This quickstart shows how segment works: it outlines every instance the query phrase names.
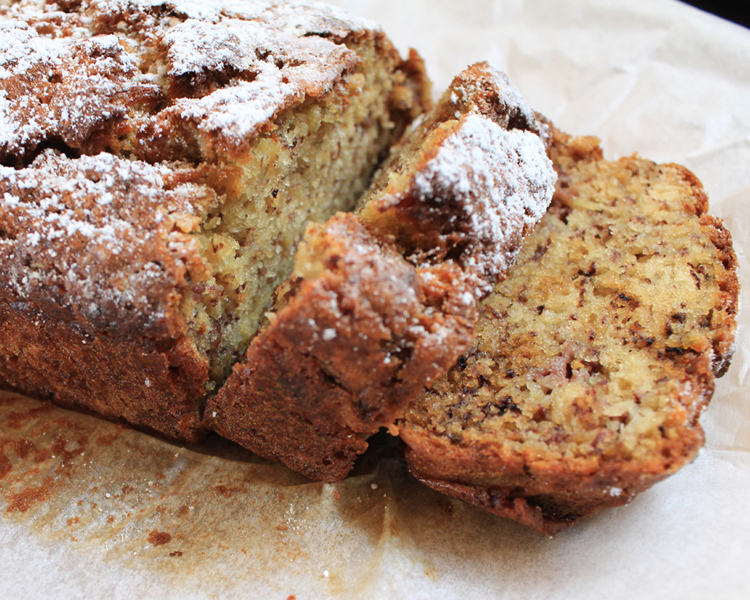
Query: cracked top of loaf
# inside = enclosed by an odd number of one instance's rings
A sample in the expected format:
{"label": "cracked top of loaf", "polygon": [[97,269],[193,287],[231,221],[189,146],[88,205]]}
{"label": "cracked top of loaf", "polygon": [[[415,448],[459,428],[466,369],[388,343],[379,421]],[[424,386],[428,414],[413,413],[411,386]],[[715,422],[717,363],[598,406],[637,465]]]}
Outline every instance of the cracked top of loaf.
{"label": "cracked top of loaf", "polygon": [[119,158],[107,153],[75,159],[47,150],[37,157],[29,168],[0,167],[0,261],[4,266],[4,276],[0,291],[0,299],[8,293],[18,299],[34,298],[48,315],[61,317],[65,306],[94,326],[123,334],[147,331],[152,334],[170,335],[179,311],[179,297],[175,294],[164,298],[164,289],[171,289],[174,282],[185,282],[189,273],[205,268],[195,252],[196,241],[188,234],[217,201],[216,191],[198,181],[203,170],[173,163],[155,165]]}
{"label": "cracked top of loaf", "polygon": [[105,150],[154,162],[160,160],[211,160],[220,155],[243,153],[256,135],[272,129],[278,113],[331,91],[343,75],[354,70],[358,63],[357,55],[342,42],[381,34],[375,25],[316,2],[268,0],[229,1],[153,0],[22,0],[18,2],[0,1],[0,162],[10,165],[27,164],[42,149],[55,146],[92,155]]}

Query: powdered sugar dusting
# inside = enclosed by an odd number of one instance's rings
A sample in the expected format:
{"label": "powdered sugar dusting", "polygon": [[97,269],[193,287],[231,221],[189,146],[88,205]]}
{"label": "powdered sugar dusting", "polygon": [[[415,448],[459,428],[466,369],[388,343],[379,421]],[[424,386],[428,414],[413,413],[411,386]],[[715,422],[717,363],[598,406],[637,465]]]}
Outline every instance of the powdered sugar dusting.
{"label": "powdered sugar dusting", "polygon": [[[228,87],[224,87],[200,99],[181,99],[164,112],[166,116],[178,115],[182,120],[198,122],[198,129],[208,134],[219,134],[236,145],[251,136],[281,108],[302,102],[306,95],[317,97],[329,91],[342,71],[355,68],[357,61],[356,55],[345,47],[315,37],[297,39],[291,34],[255,22],[224,19],[218,24],[189,20],[173,28],[165,39],[169,48],[168,59],[171,66],[169,74],[177,76],[197,72],[202,69],[215,70],[231,69],[246,74],[245,78]],[[330,65],[338,65],[338,71],[333,73]]]}
{"label": "powdered sugar dusting", "polygon": [[[50,139],[61,139],[66,146],[89,153],[99,152],[126,135],[143,140],[129,152],[153,160],[155,145],[176,126],[198,138],[196,145],[210,155],[213,149],[244,151],[257,133],[280,111],[327,92],[358,64],[358,57],[341,42],[370,31],[368,22],[347,17],[343,12],[314,2],[182,0],[84,0],[71,12],[62,13],[52,1],[22,0],[0,11],[0,82],[0,159],[10,156],[19,161]],[[208,94],[184,90],[209,81]],[[185,158],[171,153],[156,159]],[[173,88],[174,79],[181,78],[179,88]]]}
{"label": "powdered sugar dusting", "polygon": [[460,128],[444,141],[435,157],[428,162],[425,168],[415,174],[413,182],[415,193],[422,198],[451,199],[460,209],[468,223],[467,227],[476,239],[473,250],[467,253],[465,266],[490,282],[495,281],[507,270],[515,255],[509,252],[510,248],[519,246],[520,236],[533,228],[549,206],[554,190],[556,174],[538,135],[524,130],[505,130],[491,120],[477,114],[470,114],[463,118]]}
{"label": "powdered sugar dusting", "polygon": [[10,154],[21,155],[34,150],[38,145],[51,138],[59,138],[68,146],[79,148],[88,137],[106,124],[122,119],[128,112],[132,97],[145,97],[158,93],[152,85],[132,81],[138,71],[134,58],[128,54],[114,35],[102,35],[86,40],[71,38],[50,38],[39,35],[36,30],[19,21],[0,23],[0,112],[0,158]]}
{"label": "powdered sugar dusting", "polygon": [[0,22],[0,80],[7,79],[17,72],[24,72],[37,65],[51,67],[61,65],[61,56],[69,54],[67,48],[56,39],[50,39],[39,36],[36,31],[23,22],[17,21]]}
{"label": "powdered sugar dusting", "polygon": [[180,180],[194,178],[191,172],[176,165],[154,166],[105,154],[72,160],[48,150],[25,169],[0,168],[0,259],[5,268],[0,294],[10,292],[18,299],[54,303],[53,315],[62,310],[83,315],[86,320],[106,330],[114,324],[121,328],[130,326],[154,329],[162,326],[176,295],[171,293],[184,278],[188,263],[197,250],[191,237],[177,227],[176,223],[204,213],[215,200],[215,193],[204,186]]}
{"label": "powdered sugar dusting", "polygon": [[262,37],[264,32],[260,25],[250,22],[242,28],[222,26],[214,23],[191,19],[172,28],[165,37],[164,40],[169,49],[167,56],[170,66],[169,75],[181,75],[198,72],[202,69],[213,70],[221,70],[229,67],[239,71],[250,70],[257,59],[248,43],[248,39]]}

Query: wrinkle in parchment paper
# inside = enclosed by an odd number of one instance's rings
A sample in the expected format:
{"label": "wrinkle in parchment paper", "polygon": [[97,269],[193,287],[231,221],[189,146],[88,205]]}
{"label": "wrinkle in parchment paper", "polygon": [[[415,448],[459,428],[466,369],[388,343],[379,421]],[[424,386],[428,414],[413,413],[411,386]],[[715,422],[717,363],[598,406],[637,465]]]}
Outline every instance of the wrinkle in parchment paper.
{"label": "wrinkle in parchment paper", "polygon": [[[6,393],[0,398],[0,597],[27,598],[360,598],[704,598],[745,599],[750,589],[745,573],[750,557],[750,452],[750,323],[743,292],[734,364],[717,386],[712,404],[702,418],[708,443],[693,463],[637,498],[631,505],[598,514],[552,540],[422,487],[405,473],[397,442],[384,436],[348,480],[334,485],[315,483],[216,438],[198,447],[183,447],[110,423]],[[750,33],[670,0],[571,0],[563,3],[540,0],[336,0],[332,3],[379,22],[402,50],[414,45],[423,55],[439,93],[464,66],[483,59],[506,71],[529,103],[569,133],[599,135],[609,158],[636,152],[651,159],[684,163],[702,179],[711,199],[710,213],[723,217],[734,237],[743,289],[750,290],[750,226]]]}

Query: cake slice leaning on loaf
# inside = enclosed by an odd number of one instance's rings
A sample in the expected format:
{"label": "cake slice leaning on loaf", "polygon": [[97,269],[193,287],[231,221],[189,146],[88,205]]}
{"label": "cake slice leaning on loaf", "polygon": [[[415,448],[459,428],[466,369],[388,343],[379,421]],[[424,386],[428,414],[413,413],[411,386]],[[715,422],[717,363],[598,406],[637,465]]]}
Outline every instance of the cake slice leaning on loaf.
{"label": "cake slice leaning on loaf", "polygon": [[485,64],[477,64],[457,77],[438,105],[386,163],[355,214],[333,216],[325,225],[311,225],[298,251],[293,276],[279,289],[276,309],[268,326],[253,339],[243,362],[237,364],[225,387],[207,404],[206,420],[217,432],[262,455],[279,460],[310,477],[332,482],[343,478],[367,446],[365,439],[400,416],[406,402],[447,371],[471,341],[477,302],[506,271],[518,251],[523,236],[530,232],[550,202],[556,176],[545,150],[551,134],[546,124],[524,103],[502,74]]}
{"label": "cake slice leaning on loaf", "polygon": [[221,386],[270,307],[274,289],[290,274],[297,245],[309,220],[323,221],[339,210],[352,210],[384,155],[414,118],[432,104],[422,62],[415,53],[405,62],[377,26],[317,3],[258,0],[198,3],[179,0],[87,0],[63,3],[24,0],[0,5],[0,188],[0,386],[118,419],[183,440],[200,439],[205,398]]}
{"label": "cake slice leaning on loaf", "polygon": [[605,162],[594,138],[572,139],[556,131],[551,154],[560,178],[550,210],[528,240],[510,274],[481,305],[476,340],[444,378],[410,404],[399,427],[411,473],[429,486],[550,535],[604,508],[620,505],[691,461],[705,439],[698,418],[712,396],[715,378],[727,369],[733,348],[738,298],[738,282],[730,235],[719,220],[706,214],[708,200],[698,179],[683,166],[658,164],[635,157]]}

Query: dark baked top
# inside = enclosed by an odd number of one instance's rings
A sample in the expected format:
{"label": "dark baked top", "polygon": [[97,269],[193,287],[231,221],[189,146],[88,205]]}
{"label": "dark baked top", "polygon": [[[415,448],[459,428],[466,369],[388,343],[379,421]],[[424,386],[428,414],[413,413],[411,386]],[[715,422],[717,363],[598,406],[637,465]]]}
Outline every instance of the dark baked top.
{"label": "dark baked top", "polygon": [[273,128],[273,118],[282,111],[329,92],[344,73],[354,70],[359,58],[342,41],[379,34],[377,26],[318,3],[251,0],[247,2],[107,0],[43,2],[24,0],[0,8],[0,82],[0,162],[7,164],[27,163],[40,148],[49,146],[90,153],[106,150],[130,154],[148,160],[213,158],[220,154],[244,152],[256,133]]}
{"label": "dark baked top", "polygon": [[31,302],[51,317],[91,324],[97,329],[120,335],[145,334],[164,336],[172,334],[178,314],[179,297],[170,291],[204,266],[195,247],[196,242],[188,233],[197,227],[205,213],[216,203],[217,195],[210,187],[197,182],[202,170],[180,165],[151,165],[103,154],[72,159],[48,149],[28,167],[19,170],[0,166],[0,262],[3,266],[3,276],[0,280],[0,297]]}

